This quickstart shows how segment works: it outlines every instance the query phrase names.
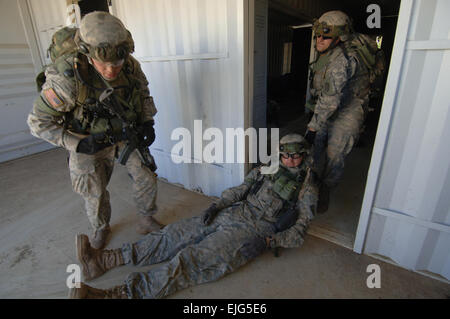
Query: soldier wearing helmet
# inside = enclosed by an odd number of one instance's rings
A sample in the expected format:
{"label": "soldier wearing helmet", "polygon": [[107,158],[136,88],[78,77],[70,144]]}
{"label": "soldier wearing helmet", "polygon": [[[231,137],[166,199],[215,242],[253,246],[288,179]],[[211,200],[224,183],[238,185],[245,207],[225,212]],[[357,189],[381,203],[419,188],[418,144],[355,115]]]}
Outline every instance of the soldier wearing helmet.
{"label": "soldier wearing helmet", "polygon": [[[129,142],[129,137],[124,131],[124,121],[131,123],[139,133],[141,146],[148,149],[155,139],[154,118],[157,111],[152,98],[149,93],[148,82],[137,60],[130,55],[134,50],[134,43],[131,35],[119,19],[105,12],[92,12],[83,17],[79,28],[69,42],[60,44],[60,47],[70,47],[70,43],[75,43],[75,50],[56,57],[53,63],[45,69],[45,82],[28,118],[28,124],[33,135],[68,150],[70,175],[74,191],[83,197],[88,217],[94,231],[91,241],[94,248],[103,248],[110,230],[111,205],[107,187],[113,170],[115,158],[126,148]],[[157,190],[155,168],[143,164],[141,155],[135,149],[126,160],[126,166],[133,183],[134,200],[139,211],[138,232],[144,234],[162,227],[152,216],[156,213],[156,198]],[[113,112],[111,106],[100,98],[107,87],[111,88],[123,112],[122,117]]]}
{"label": "soldier wearing helmet", "polygon": [[[315,168],[321,179],[320,193],[318,207],[318,213],[326,211],[328,207],[330,189],[337,185],[343,174],[345,157],[349,154],[359,137],[369,100],[369,74],[367,68],[355,51],[347,50],[346,43],[352,35],[352,26],[349,17],[341,11],[331,11],[325,13],[314,23],[313,28],[317,58],[311,67],[310,87],[309,98],[306,104],[306,111],[312,114],[305,137],[310,144],[314,144],[314,154]],[[318,165],[322,156],[326,156],[325,165],[321,170]]]}
{"label": "soldier wearing helmet", "polygon": [[301,246],[309,223],[315,214],[318,192],[312,172],[309,145],[300,134],[291,134],[281,138],[279,150],[282,164],[277,173],[270,175],[261,174],[260,168],[254,168],[246,177],[241,185],[224,190],[220,199],[198,216],[176,222],[167,226],[159,232],[150,233],[138,242],[123,245],[121,249],[109,250],[96,250],[91,247],[86,235],[76,236],[77,256],[82,266],[84,280],[90,280],[99,276],[112,268],[127,264],[143,266],[165,262],[152,268],[147,272],[135,272],[129,275],[123,285],[105,290],[94,288],[82,283],[80,288],[71,289],[69,294],[70,298],[161,298],[193,285],[214,281],[237,269],[271,248],[281,247],[292,248]]}

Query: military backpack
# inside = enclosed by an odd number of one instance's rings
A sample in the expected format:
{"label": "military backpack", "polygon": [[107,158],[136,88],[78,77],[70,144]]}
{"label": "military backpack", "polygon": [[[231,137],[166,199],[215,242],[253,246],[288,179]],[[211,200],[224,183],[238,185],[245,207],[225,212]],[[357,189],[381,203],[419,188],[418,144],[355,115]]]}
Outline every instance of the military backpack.
{"label": "military backpack", "polygon": [[384,52],[378,48],[377,41],[368,35],[359,33],[353,33],[348,41],[344,42],[344,47],[347,54],[350,52],[356,52],[359,59],[366,67],[369,73],[370,89],[370,94],[372,97],[380,94],[384,82],[385,60]]}
{"label": "military backpack", "polygon": [[[47,50],[47,57],[50,57],[53,64],[59,57],[66,55],[74,54],[77,50],[77,46],[74,40],[74,38],[77,28],[63,27],[57,31],[53,34],[51,43]],[[37,75],[36,79],[36,83],[38,92],[41,92],[42,86],[45,82],[46,79],[45,74],[45,66],[44,69]]]}

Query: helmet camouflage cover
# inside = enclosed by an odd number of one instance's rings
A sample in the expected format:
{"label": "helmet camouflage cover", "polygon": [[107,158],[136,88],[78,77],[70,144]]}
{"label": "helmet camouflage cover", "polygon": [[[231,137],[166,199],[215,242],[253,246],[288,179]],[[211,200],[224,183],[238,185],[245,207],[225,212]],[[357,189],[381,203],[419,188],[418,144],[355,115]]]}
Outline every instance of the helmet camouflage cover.
{"label": "helmet camouflage cover", "polygon": [[305,139],[304,138],[304,137],[299,134],[289,134],[280,139],[280,153],[284,153],[293,154],[295,153],[302,154],[304,153],[309,154],[309,149],[310,149],[309,145]]}
{"label": "helmet camouflage cover", "polygon": [[314,22],[313,28],[314,36],[324,36],[333,38],[337,38],[339,37],[341,41],[347,41],[352,29],[351,21],[347,14],[341,11],[330,11],[323,14],[319,19]]}
{"label": "helmet camouflage cover", "polygon": [[80,27],[75,39],[80,51],[90,57],[105,62],[114,62],[125,58],[134,51],[134,43],[131,34],[119,19],[106,12],[99,11],[95,11],[84,16],[80,23]]}

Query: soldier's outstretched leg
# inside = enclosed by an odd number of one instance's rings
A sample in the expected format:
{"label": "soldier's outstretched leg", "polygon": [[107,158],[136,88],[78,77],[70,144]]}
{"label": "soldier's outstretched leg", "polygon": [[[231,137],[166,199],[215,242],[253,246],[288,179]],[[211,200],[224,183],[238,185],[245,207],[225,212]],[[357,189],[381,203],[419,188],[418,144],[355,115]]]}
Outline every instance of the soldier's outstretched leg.
{"label": "soldier's outstretched leg", "polygon": [[230,225],[217,228],[215,232],[207,236],[204,240],[185,247],[166,263],[154,268],[147,272],[136,272],[129,275],[126,280],[129,298],[161,298],[174,293],[179,290],[199,284],[214,281],[237,269],[266,250],[266,243],[263,235],[255,234],[254,229],[245,225],[241,228],[236,225]]}
{"label": "soldier's outstretched leg", "polygon": [[200,217],[187,218],[169,225],[160,231],[152,232],[137,242],[124,244],[122,248],[110,250],[95,249],[90,245],[86,235],[76,235],[76,251],[77,257],[81,265],[84,279],[88,281],[95,278],[99,277],[107,271],[115,267],[127,264],[131,264],[139,266],[149,265],[165,261],[175,255],[177,252],[185,247],[201,240],[214,231],[216,226],[212,226],[206,227],[202,222]]}
{"label": "soldier's outstretched leg", "polygon": [[136,231],[141,234],[146,234],[160,229],[163,227],[153,216],[157,211],[156,201],[157,191],[157,181],[156,174],[143,164],[136,149],[130,156],[126,164],[129,173],[133,181],[133,193],[135,202],[138,209],[138,217],[139,219]]}
{"label": "soldier's outstretched leg", "polygon": [[[221,227],[198,243],[193,243],[182,248],[177,246],[178,251],[170,261],[152,269],[148,272],[138,272],[132,273],[126,278],[124,286],[120,286],[120,291],[125,293],[127,298],[161,298],[191,286],[216,280],[240,267],[266,250],[265,237],[256,235],[253,230],[239,229],[232,227]],[[81,287],[70,289],[69,298],[108,298],[111,294],[111,290],[96,289],[81,283]],[[164,251],[164,249],[158,249],[158,253]],[[138,259],[143,259],[144,256],[139,256]],[[116,295],[115,298],[122,298]],[[157,258],[152,260],[156,262]],[[144,257],[152,257],[148,255]]]}
{"label": "soldier's outstretched leg", "polygon": [[111,208],[109,198],[109,193],[106,188],[108,184],[112,174],[114,163],[114,147],[109,147],[94,155],[88,155],[74,152],[70,152],[69,163],[70,174],[73,190],[82,196],[85,202],[85,207],[89,220],[94,231],[91,240],[93,247],[99,249],[105,246],[107,237],[110,233],[110,229],[109,224],[111,216]]}
{"label": "soldier's outstretched leg", "polygon": [[200,216],[190,218],[182,219],[166,226],[161,230],[149,233],[140,240],[134,243],[127,243],[122,246],[122,253],[125,263],[137,266],[146,266],[166,261],[174,256],[185,247],[202,240],[216,229],[217,225],[213,223],[207,227],[203,224]]}

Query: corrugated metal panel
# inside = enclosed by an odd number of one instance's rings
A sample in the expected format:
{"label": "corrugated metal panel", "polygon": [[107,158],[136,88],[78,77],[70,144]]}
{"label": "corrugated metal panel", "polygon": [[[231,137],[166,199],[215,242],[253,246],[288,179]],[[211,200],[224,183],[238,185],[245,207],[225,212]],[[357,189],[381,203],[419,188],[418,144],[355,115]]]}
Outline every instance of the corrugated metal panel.
{"label": "corrugated metal panel", "polygon": [[142,67],[150,82],[150,90],[158,110],[155,126],[157,137],[151,148],[158,165],[158,175],[174,183],[179,183],[190,189],[200,190],[209,195],[219,195],[224,188],[237,184],[243,179],[244,169],[243,164],[174,164],[171,159],[172,148],[178,141],[171,141],[172,130],[182,126],[194,134],[194,120],[203,120],[203,130],[213,126],[225,131],[227,127],[244,127],[243,56],[244,45],[243,40],[243,2],[238,0],[155,0],[151,1],[125,0],[113,1],[113,11],[124,23],[133,35],[136,46],[135,56],[142,62]]}
{"label": "corrugated metal panel", "polygon": [[0,33],[0,110],[1,114],[0,119],[0,162],[6,161],[48,148],[40,141],[31,136],[26,121],[27,115],[31,108],[32,103],[36,95],[36,86],[34,81],[35,75],[35,70],[31,54],[22,25],[17,1],[0,0],[0,29],[9,31]]}
{"label": "corrugated metal panel", "polygon": [[415,270],[426,270],[450,279],[450,150],[449,146],[450,134],[450,91],[448,85],[450,81],[450,21],[447,16],[450,11],[450,2],[446,0],[423,1],[414,1],[413,11],[401,78],[384,157],[380,175],[365,247],[365,253],[374,253],[386,256],[403,266]]}
{"label": "corrugated metal panel", "polygon": [[268,77],[277,76],[281,76],[283,71],[284,51],[284,44],[293,41],[293,31],[291,27],[287,25],[271,25],[269,29],[268,38]]}

